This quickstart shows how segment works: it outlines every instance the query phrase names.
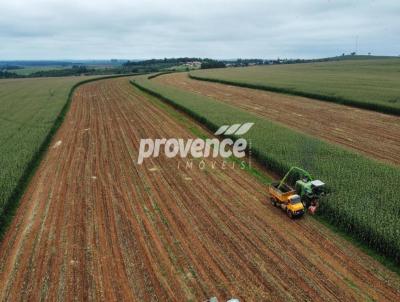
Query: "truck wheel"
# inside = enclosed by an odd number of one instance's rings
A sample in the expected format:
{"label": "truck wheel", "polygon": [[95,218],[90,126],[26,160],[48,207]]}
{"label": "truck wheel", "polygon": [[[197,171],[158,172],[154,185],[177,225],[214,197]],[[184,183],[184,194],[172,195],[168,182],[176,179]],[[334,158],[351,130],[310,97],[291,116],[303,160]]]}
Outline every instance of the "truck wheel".
{"label": "truck wheel", "polygon": [[271,199],[271,202],[274,207],[276,207],[276,203],[275,199]]}
{"label": "truck wheel", "polygon": [[287,215],[291,218],[293,218],[293,215],[292,211],[288,210],[287,211]]}

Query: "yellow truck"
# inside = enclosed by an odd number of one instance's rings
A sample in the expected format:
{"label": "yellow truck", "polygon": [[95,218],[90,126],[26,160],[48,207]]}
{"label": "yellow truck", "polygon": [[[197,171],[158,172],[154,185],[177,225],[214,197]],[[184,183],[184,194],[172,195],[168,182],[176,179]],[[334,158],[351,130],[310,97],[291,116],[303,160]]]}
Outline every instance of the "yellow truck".
{"label": "yellow truck", "polygon": [[272,205],[279,207],[285,211],[290,218],[298,217],[303,215],[305,213],[305,209],[300,197],[293,188],[284,183],[280,182],[269,184],[268,189]]}

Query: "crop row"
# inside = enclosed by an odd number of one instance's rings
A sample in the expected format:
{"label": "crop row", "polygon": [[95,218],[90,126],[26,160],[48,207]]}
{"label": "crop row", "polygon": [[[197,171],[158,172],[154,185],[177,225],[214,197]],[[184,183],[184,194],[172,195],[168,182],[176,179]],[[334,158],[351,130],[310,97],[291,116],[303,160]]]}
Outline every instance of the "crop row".
{"label": "crop row", "polygon": [[395,186],[400,184],[400,169],[364,157],[360,155],[284,127],[239,109],[203,96],[151,81],[143,76],[135,78],[133,84],[145,91],[159,97],[192,116],[211,130],[215,131],[220,125],[237,123],[254,122],[254,126],[244,137],[250,141],[252,154],[269,169],[281,174],[285,173],[290,167],[295,165],[307,169],[315,176],[328,184],[329,193],[321,202],[320,214],[329,222],[352,234],[380,252],[393,258],[396,262],[400,262],[400,229],[398,193]]}

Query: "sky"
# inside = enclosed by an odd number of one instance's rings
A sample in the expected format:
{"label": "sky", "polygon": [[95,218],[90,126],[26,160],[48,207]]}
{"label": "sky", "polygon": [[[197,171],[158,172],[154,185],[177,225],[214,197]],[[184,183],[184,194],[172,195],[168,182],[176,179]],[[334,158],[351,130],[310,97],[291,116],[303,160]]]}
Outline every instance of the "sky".
{"label": "sky", "polygon": [[0,60],[112,59],[141,59],[188,56],[221,59],[248,58],[316,58],[333,56],[356,51],[361,54],[371,53],[375,55],[400,55],[400,0],[318,0],[266,0],[171,0],[167,1],[155,0],[67,0],[0,0]]}

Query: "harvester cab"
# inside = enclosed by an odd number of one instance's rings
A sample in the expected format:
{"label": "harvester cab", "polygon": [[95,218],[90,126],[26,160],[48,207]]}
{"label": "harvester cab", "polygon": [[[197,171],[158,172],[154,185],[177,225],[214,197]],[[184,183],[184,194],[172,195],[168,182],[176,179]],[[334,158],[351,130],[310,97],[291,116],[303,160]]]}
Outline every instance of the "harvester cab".
{"label": "harvester cab", "polygon": [[322,181],[318,180],[300,179],[302,180],[297,180],[295,184],[295,189],[298,194],[302,197],[302,201],[308,209],[309,206],[318,206],[318,201],[320,197],[324,194],[324,189],[325,185]]}

